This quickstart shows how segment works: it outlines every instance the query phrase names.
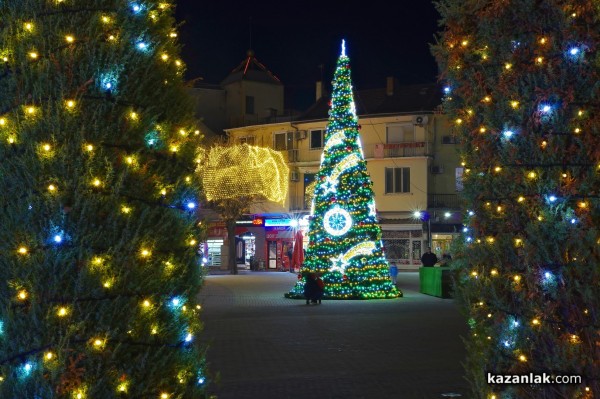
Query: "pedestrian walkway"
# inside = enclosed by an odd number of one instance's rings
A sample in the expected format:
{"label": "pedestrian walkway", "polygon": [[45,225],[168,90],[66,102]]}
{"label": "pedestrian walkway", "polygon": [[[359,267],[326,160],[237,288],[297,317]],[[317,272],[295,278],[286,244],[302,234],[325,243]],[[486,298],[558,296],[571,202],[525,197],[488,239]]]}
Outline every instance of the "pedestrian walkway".
{"label": "pedestrian walkway", "polygon": [[283,298],[298,278],[295,274],[284,272],[243,272],[237,275],[209,275],[199,297],[203,305],[202,317],[205,327],[202,338],[209,346],[207,355],[210,371],[220,373],[220,379],[209,386],[209,392],[219,399],[382,399],[389,398],[412,399],[453,397],[448,394],[461,394],[464,399],[468,397],[467,384],[462,376],[465,353],[460,337],[468,333],[466,325],[453,300],[436,298],[418,293],[418,272],[398,273],[398,283],[404,294],[404,298],[383,300],[324,300],[321,305],[306,305],[305,301]]}

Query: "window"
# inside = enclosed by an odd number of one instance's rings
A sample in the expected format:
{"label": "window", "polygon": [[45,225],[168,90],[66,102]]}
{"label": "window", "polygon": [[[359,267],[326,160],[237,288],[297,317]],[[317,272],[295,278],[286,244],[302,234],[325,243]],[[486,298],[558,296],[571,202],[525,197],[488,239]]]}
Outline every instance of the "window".
{"label": "window", "polygon": [[311,130],[310,133],[310,149],[320,149],[324,147],[324,140],[325,130]]}
{"label": "window", "polygon": [[245,107],[245,113],[248,114],[254,114],[255,112],[255,106],[254,97],[252,96],[246,96]]}
{"label": "window", "polygon": [[400,125],[390,125],[386,126],[386,144],[409,142],[414,142],[415,140],[414,125],[410,124],[404,124]]}
{"label": "window", "polygon": [[254,136],[248,136],[246,137],[241,137],[239,140],[240,144],[243,144],[254,145],[255,141],[255,140]]}
{"label": "window", "polygon": [[401,168],[385,168],[385,193],[410,193],[410,168],[406,167]]}
{"label": "window", "polygon": [[285,150],[289,150],[293,149],[293,144],[294,140],[293,139],[294,137],[293,132],[286,132],[282,133],[274,133],[274,149],[280,151]]}
{"label": "window", "polygon": [[462,167],[458,167],[454,169],[456,170],[455,171],[456,187],[455,188],[457,192],[463,191],[463,180],[464,168]]}

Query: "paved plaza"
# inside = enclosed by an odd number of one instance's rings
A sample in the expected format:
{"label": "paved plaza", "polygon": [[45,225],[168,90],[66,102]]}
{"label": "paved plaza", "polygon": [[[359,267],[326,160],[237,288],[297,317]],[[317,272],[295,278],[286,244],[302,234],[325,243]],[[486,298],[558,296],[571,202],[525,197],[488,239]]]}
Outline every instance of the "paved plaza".
{"label": "paved plaza", "polygon": [[467,335],[467,327],[453,300],[428,296],[418,293],[418,274],[414,272],[400,272],[397,282],[404,293],[404,298],[388,300],[324,300],[321,305],[306,305],[305,301],[283,298],[298,278],[295,274],[284,272],[257,272],[243,271],[238,275],[209,275],[199,297],[203,304],[204,340],[209,346],[207,357],[211,373],[218,373],[218,379],[209,386],[209,392],[219,399],[279,399],[292,398],[315,399],[436,398],[469,396],[462,366],[465,356],[461,336]]}

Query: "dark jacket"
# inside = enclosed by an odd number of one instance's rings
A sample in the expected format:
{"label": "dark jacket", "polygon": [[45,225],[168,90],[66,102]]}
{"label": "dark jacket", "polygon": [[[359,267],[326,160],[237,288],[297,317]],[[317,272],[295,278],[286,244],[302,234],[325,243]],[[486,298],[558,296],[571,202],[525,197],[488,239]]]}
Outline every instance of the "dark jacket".
{"label": "dark jacket", "polygon": [[310,274],[306,276],[306,281],[304,287],[304,295],[306,299],[312,299],[310,300],[318,299],[319,293],[320,293],[320,289],[317,283],[316,277]]}
{"label": "dark jacket", "polygon": [[427,252],[421,257],[421,261],[423,265],[429,267],[433,266],[437,263],[438,259],[436,255],[432,252]]}

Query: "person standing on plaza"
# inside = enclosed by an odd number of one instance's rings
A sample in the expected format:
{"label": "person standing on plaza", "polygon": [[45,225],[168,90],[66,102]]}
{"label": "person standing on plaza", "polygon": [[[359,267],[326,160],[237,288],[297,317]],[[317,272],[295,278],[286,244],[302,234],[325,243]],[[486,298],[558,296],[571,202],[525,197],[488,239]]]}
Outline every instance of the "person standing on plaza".
{"label": "person standing on plaza", "polygon": [[309,303],[316,303],[318,294],[320,290],[317,282],[317,278],[315,273],[309,273],[305,276],[304,295],[306,299],[306,304],[309,305]]}
{"label": "person standing on plaza", "polygon": [[431,267],[435,265],[438,261],[438,259],[434,252],[433,254],[431,251],[431,247],[428,247],[426,252],[425,252],[421,258],[421,261],[424,267]]}
{"label": "person standing on plaza", "polygon": [[398,267],[397,266],[395,261],[391,262],[389,272],[392,283],[395,285],[397,284]]}

